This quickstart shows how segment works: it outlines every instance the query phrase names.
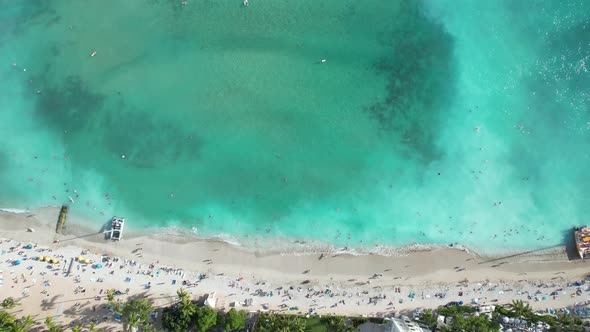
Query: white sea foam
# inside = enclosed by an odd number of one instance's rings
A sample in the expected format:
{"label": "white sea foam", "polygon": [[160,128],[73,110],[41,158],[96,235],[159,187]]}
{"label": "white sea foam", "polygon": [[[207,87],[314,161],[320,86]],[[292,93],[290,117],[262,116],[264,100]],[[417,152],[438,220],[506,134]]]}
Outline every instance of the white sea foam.
{"label": "white sea foam", "polygon": [[10,213],[20,214],[23,213],[27,213],[30,211],[25,209],[9,208],[0,208],[0,211]]}

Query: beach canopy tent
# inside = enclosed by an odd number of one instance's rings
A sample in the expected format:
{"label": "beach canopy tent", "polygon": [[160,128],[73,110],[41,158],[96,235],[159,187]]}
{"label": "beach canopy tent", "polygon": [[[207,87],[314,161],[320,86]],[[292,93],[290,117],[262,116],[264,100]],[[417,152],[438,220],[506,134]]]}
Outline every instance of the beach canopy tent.
{"label": "beach canopy tent", "polygon": [[19,260],[15,260],[13,263],[13,265],[20,265],[21,263],[21,261]]}

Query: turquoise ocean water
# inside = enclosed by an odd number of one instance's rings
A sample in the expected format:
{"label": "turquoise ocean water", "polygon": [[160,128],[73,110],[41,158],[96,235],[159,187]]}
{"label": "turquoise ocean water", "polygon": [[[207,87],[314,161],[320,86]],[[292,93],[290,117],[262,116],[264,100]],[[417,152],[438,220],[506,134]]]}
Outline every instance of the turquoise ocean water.
{"label": "turquoise ocean water", "polygon": [[130,228],[174,227],[188,229],[203,237],[223,236],[252,246],[275,238],[283,246],[297,239],[353,247],[459,243],[486,253],[563,244],[571,226],[590,223],[590,36],[590,1],[345,0],[252,0],[247,8],[239,1],[189,0],[187,5],[166,0],[92,1],[0,1],[0,207],[29,208],[66,203],[72,198],[71,210],[99,226],[113,215],[128,217]]}

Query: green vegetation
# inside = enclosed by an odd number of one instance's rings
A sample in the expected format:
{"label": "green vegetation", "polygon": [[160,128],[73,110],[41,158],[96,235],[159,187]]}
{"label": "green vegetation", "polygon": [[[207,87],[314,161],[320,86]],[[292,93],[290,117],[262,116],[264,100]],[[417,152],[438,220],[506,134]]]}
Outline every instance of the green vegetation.
{"label": "green vegetation", "polygon": [[175,306],[164,308],[162,316],[162,325],[167,331],[176,332],[181,332],[188,331],[193,322],[194,316],[197,311],[197,306],[192,302],[188,293],[183,289],[176,291],[179,301]]}
{"label": "green vegetation", "polygon": [[320,320],[326,327],[328,332],[353,332],[358,329],[354,326],[353,327],[351,320],[344,316],[325,316]]}
{"label": "green vegetation", "polygon": [[260,313],[257,323],[254,329],[255,332],[305,332],[307,327],[306,319],[304,317],[295,315],[278,315],[271,313]]}
{"label": "green vegetation", "polygon": [[243,311],[238,311],[233,307],[227,314],[224,318],[224,322],[223,327],[224,332],[230,332],[238,330],[245,328],[246,324],[246,313]]}
{"label": "green vegetation", "polygon": [[49,332],[63,332],[65,331],[64,328],[54,321],[53,317],[47,317],[45,320],[45,324],[48,329]]}
{"label": "green vegetation", "polygon": [[463,305],[459,306],[455,306],[443,307],[438,309],[438,314],[446,316],[455,317],[453,316],[460,315],[471,314],[475,312],[476,311],[474,307]]}
{"label": "green vegetation", "polygon": [[162,318],[162,325],[166,331],[175,332],[184,332],[193,329],[197,331],[204,332],[217,328],[221,329],[225,332],[230,332],[242,329],[246,326],[246,313],[232,308],[227,314],[223,315],[208,307],[200,307],[193,303],[188,292],[181,288],[177,293],[178,298],[178,302],[171,306],[163,309]]}
{"label": "green vegetation", "polygon": [[149,318],[150,313],[155,310],[151,305],[147,299],[131,299],[124,304],[121,309],[123,321],[127,326],[127,330],[134,331],[141,326],[147,325]]}
{"label": "green vegetation", "polygon": [[531,307],[528,302],[525,302],[521,300],[513,300],[512,303],[508,304],[507,306],[513,314],[517,317],[529,318],[535,315]]}
{"label": "green vegetation", "polygon": [[473,316],[456,315],[452,317],[452,319],[449,325],[442,328],[441,331],[446,332],[455,332],[459,331],[472,332],[495,332],[500,331],[500,324],[494,321],[490,321],[485,315]]}
{"label": "green vegetation", "polygon": [[195,321],[195,330],[202,332],[206,332],[213,327],[217,326],[217,322],[218,312],[206,306],[202,307],[198,307],[197,309]]}
{"label": "green vegetation", "polygon": [[350,320],[351,325],[355,328],[367,322],[369,322],[377,324],[381,324],[385,323],[383,318],[375,317],[371,317],[367,318],[363,317],[354,317],[350,318]]}
{"label": "green vegetation", "polygon": [[127,303],[122,303],[118,300],[115,300],[114,294],[114,290],[107,290],[107,302],[112,308],[114,312],[119,314],[122,316],[122,320],[127,331],[136,331],[140,326],[144,330],[152,328],[149,322],[149,316],[155,309],[147,299],[128,299]]}
{"label": "green vegetation", "polygon": [[435,310],[429,309],[425,309],[419,318],[419,322],[420,322],[425,325],[432,330],[437,326],[437,316],[434,311]]}
{"label": "green vegetation", "polygon": [[305,331],[308,332],[328,332],[327,328],[321,320],[319,316],[310,316],[312,317],[306,319],[306,327]]}
{"label": "green vegetation", "polygon": [[[485,315],[477,315],[473,306],[455,306],[443,307],[436,310],[425,309],[418,319],[420,323],[434,331],[437,325],[438,314],[451,318],[449,324],[438,331],[447,332],[495,332],[500,330],[500,321],[502,317],[521,318],[533,324],[540,322],[550,325],[550,331],[584,331],[582,319],[563,313],[552,315],[535,314],[527,301],[516,300],[505,306],[497,306],[490,319]],[[171,306],[163,309],[162,324],[164,331],[177,332],[195,331],[202,332],[234,332],[246,328],[247,322],[246,312],[233,308],[224,314],[208,307],[200,307],[191,301],[190,295],[183,289],[177,291],[178,301]],[[374,318],[335,316],[314,316],[307,318],[301,315],[262,313],[257,316],[252,332],[356,332],[360,325],[368,322],[383,324],[384,318]],[[150,322],[149,315],[154,309],[147,299],[130,299],[125,303],[116,301],[112,292],[108,290],[107,298],[114,312],[121,314],[126,331],[156,332],[156,328]],[[31,316],[26,316],[19,319],[14,315],[6,311],[6,308],[13,308],[19,304],[10,298],[2,301],[0,312],[0,332],[29,332],[35,324]],[[45,319],[46,332],[63,332],[67,329],[54,321],[51,316]],[[67,331],[78,332],[84,330],[84,326],[73,326]],[[97,332],[92,323],[87,329],[91,332]]]}
{"label": "green vegetation", "polygon": [[13,315],[9,313],[4,311],[0,311],[0,331],[19,332],[25,332],[29,331],[34,324],[31,316],[25,316],[19,320]]}
{"label": "green vegetation", "polygon": [[19,305],[21,304],[12,297],[7,297],[0,303],[0,307],[3,309],[9,310],[14,308]]}

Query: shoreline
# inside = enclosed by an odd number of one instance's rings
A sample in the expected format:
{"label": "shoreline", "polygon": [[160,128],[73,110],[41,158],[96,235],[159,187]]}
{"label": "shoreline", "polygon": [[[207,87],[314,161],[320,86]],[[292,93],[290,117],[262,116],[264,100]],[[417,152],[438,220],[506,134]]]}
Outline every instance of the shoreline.
{"label": "shoreline", "polygon": [[[95,309],[105,289],[130,289],[129,296],[141,295],[152,299],[156,308],[173,304],[178,288],[186,288],[195,300],[215,291],[219,299],[219,309],[227,311],[232,303],[254,298],[254,305],[241,308],[250,311],[268,311],[304,314],[309,313],[377,317],[406,313],[419,308],[436,308],[452,301],[472,302],[476,298],[478,304],[506,304],[516,299],[528,301],[537,311],[590,304],[590,285],[578,294],[572,283],[588,276],[588,260],[569,260],[564,250],[548,253],[539,252],[495,258],[485,257],[454,248],[412,252],[399,256],[332,254],[295,255],[247,251],[224,242],[212,240],[194,241],[168,235],[124,236],[120,242],[105,241],[101,233],[93,232],[69,219],[64,229],[65,235],[56,235],[54,224],[58,211],[50,208],[24,213],[0,212],[0,245],[2,252],[0,271],[4,271],[4,286],[0,289],[4,297],[11,296],[21,300],[26,311],[40,319],[49,316],[57,317],[65,323],[92,316],[93,310],[80,317],[76,307],[64,310],[64,303]],[[61,275],[68,261],[81,254],[98,263],[102,255],[116,258],[116,262],[99,270],[78,265],[74,273],[79,280],[78,286],[88,290],[86,294],[72,293],[72,276]],[[38,262],[35,258],[48,252],[61,260],[57,267]],[[33,244],[33,251],[21,250],[26,244]],[[24,260],[20,266],[9,264],[16,259]],[[96,317],[109,316],[99,309]],[[44,283],[33,281],[26,278],[42,278]],[[38,272],[49,268],[57,273]],[[50,304],[63,297],[60,305]],[[299,308],[293,312],[284,306]],[[130,283],[123,282],[128,277],[134,280]],[[107,319],[102,325],[114,323]],[[206,279],[200,280],[202,274],[208,275]],[[39,305],[44,300],[52,302]],[[276,296],[267,295],[274,291]]]}
{"label": "shoreline", "polygon": [[[126,239],[131,239],[149,236],[159,238],[165,241],[170,241],[186,243],[200,242],[213,243],[224,243],[238,250],[254,253],[259,256],[268,255],[305,256],[326,254],[360,256],[370,256],[374,255],[388,257],[405,256],[417,252],[435,252],[439,250],[454,250],[466,252],[473,256],[490,259],[524,253],[521,251],[513,249],[492,254],[476,250],[459,243],[445,244],[425,244],[417,243],[401,246],[378,244],[362,246],[339,246],[334,244],[307,239],[301,239],[285,237],[268,237],[256,238],[253,243],[246,244],[231,235],[201,236],[189,229],[178,227],[150,227],[140,230],[128,225],[125,232]],[[66,224],[65,233],[70,232],[70,235],[80,235],[93,233],[97,227],[91,227],[92,222],[69,212],[68,218],[70,227]],[[6,214],[20,214],[35,215],[40,214],[42,218],[46,218],[53,213],[57,215],[61,206],[45,206],[31,209],[0,208],[0,218]],[[558,254],[566,250],[566,245],[535,249],[530,252],[541,252],[549,254]],[[43,222],[50,223],[49,219]],[[73,220],[74,226],[70,226]],[[96,238],[93,242],[99,241]]]}
{"label": "shoreline", "polygon": [[[405,268],[414,265],[418,266],[417,271],[398,271],[408,279],[414,274],[425,276],[438,273],[442,269],[450,269],[454,266],[464,266],[466,262],[472,262],[472,267],[477,271],[494,272],[489,275],[522,271],[525,265],[536,265],[530,271],[534,274],[535,269],[548,270],[542,267],[558,266],[562,269],[567,269],[574,275],[587,262],[580,260],[569,260],[564,248],[557,248],[547,251],[536,251],[528,253],[498,256],[483,256],[462,248],[434,248],[430,247],[407,251],[403,254],[393,255],[382,255],[374,253],[356,254],[330,251],[289,253],[277,251],[269,251],[251,250],[242,246],[237,246],[218,239],[200,239],[195,236],[188,238],[181,235],[126,233],[123,240],[119,242],[105,241],[101,233],[99,234],[74,218],[69,218],[64,230],[64,235],[56,235],[52,223],[57,217],[58,210],[53,208],[44,208],[24,213],[0,212],[0,236],[25,242],[33,237],[36,242],[48,245],[57,239],[61,240],[55,247],[70,245],[113,253],[125,257],[137,242],[144,243],[149,240],[150,247],[143,250],[146,257],[171,261],[185,269],[195,264],[191,252],[199,251],[204,258],[206,252],[222,265],[235,265],[269,269],[281,273],[299,273],[312,267],[316,271],[323,271],[324,277],[330,274],[366,274],[379,273],[379,266],[395,265],[399,262],[404,262]],[[370,267],[370,271],[342,268],[340,261],[362,266]],[[36,228],[36,233],[26,233],[27,228]],[[332,261],[339,261],[334,264],[323,264]],[[413,261],[420,261],[420,264],[409,264]],[[224,255],[216,254],[223,251]],[[169,255],[170,250],[175,255]],[[491,264],[497,261],[499,265]]]}

